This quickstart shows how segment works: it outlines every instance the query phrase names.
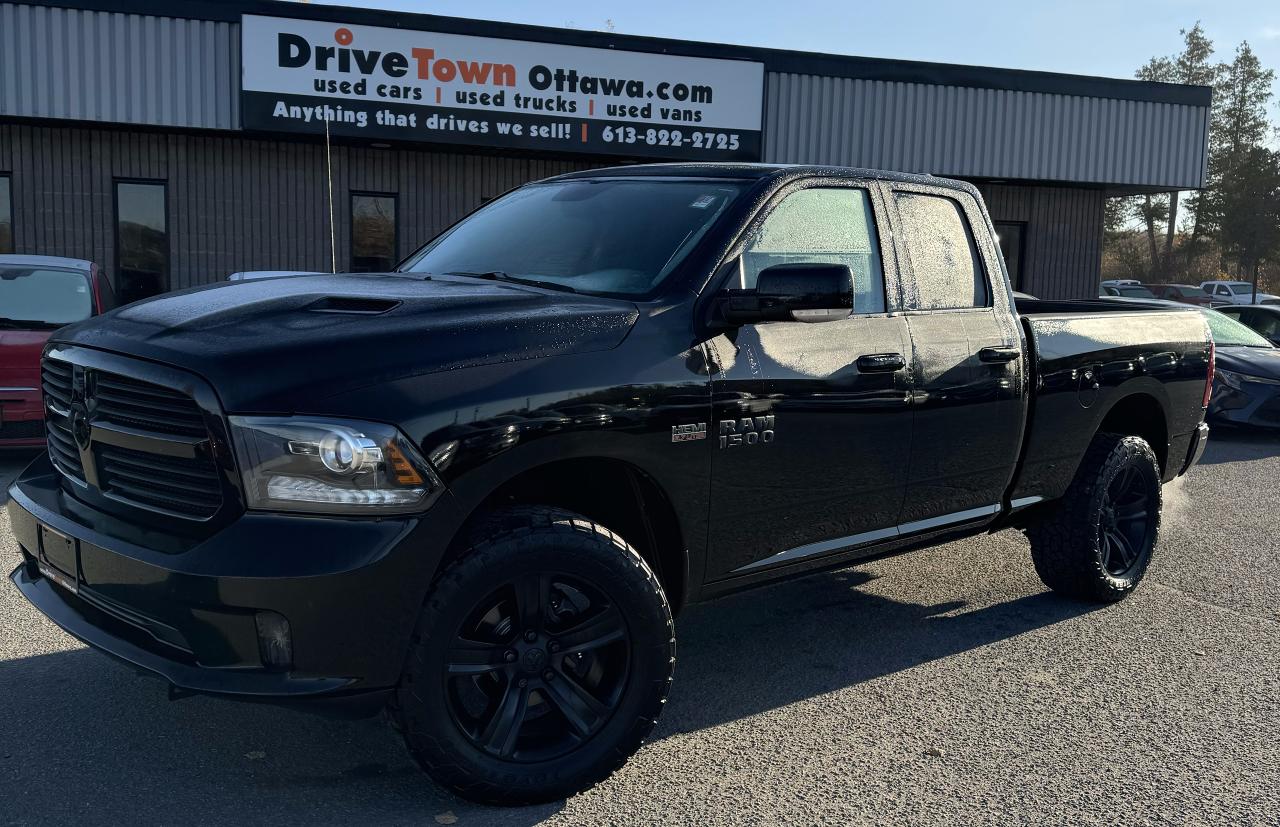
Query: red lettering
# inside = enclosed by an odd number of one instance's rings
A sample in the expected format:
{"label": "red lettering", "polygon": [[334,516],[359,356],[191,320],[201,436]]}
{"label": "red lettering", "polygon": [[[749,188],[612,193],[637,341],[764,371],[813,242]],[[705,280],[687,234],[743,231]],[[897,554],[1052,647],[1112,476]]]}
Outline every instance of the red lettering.
{"label": "red lettering", "polygon": [[417,77],[420,79],[430,79],[430,63],[435,54],[433,49],[414,48],[410,51],[417,64]]}

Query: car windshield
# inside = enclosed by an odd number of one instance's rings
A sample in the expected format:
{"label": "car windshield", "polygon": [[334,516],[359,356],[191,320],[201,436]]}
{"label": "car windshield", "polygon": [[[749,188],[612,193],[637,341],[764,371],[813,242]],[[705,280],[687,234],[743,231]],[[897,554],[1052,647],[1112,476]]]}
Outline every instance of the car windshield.
{"label": "car windshield", "polygon": [[1122,286],[1115,288],[1120,296],[1135,298],[1156,298],[1153,292],[1144,286]]}
{"label": "car windshield", "polygon": [[1207,309],[1202,311],[1207,319],[1215,344],[1220,347],[1225,346],[1238,346],[1266,348],[1270,349],[1274,346],[1262,336],[1240,322],[1223,313]]}
{"label": "car windshield", "polygon": [[53,328],[85,319],[92,315],[93,303],[88,274],[81,270],[23,265],[0,265],[0,327],[34,329]]}
{"label": "car windshield", "polygon": [[466,274],[531,281],[581,292],[634,297],[649,294],[666,279],[743,189],[743,185],[725,181],[581,179],[531,185],[517,190],[477,211],[418,252],[400,267],[400,271],[436,274]]}

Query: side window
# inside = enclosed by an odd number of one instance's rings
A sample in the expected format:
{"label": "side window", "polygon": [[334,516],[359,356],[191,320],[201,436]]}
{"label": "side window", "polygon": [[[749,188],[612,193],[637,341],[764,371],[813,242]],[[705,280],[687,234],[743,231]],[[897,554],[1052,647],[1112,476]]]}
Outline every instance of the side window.
{"label": "side window", "polygon": [[968,222],[959,203],[952,198],[918,193],[896,192],[895,199],[902,222],[905,249],[914,273],[915,289],[908,292],[907,305],[909,309],[957,309],[989,306],[989,296],[986,277]]}
{"label": "side window", "polygon": [[785,198],[768,216],[760,228],[750,240],[740,259],[742,288],[754,288],[762,270],[774,265],[796,263],[828,263],[848,265],[854,277],[854,313],[880,313],[885,311],[884,281],[874,217],[868,191],[855,188],[814,188],[798,191]]}

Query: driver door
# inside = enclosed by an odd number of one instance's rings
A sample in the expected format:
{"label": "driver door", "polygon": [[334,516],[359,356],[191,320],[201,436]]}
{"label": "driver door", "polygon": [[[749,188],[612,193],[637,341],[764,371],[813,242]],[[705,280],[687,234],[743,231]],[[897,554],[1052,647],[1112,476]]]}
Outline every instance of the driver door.
{"label": "driver door", "polygon": [[763,218],[758,218],[737,255],[731,287],[753,289],[761,270],[779,264],[847,264],[854,275],[854,307],[841,318],[821,322],[773,321],[739,325],[707,342],[713,358],[712,480],[706,581],[714,581],[812,561],[847,548],[894,537],[905,489],[912,427],[910,382],[911,346],[906,322],[886,296],[896,292],[896,279],[886,280],[886,263],[894,260],[880,229],[883,210],[879,187],[861,182],[836,181],[793,188],[776,197]]}

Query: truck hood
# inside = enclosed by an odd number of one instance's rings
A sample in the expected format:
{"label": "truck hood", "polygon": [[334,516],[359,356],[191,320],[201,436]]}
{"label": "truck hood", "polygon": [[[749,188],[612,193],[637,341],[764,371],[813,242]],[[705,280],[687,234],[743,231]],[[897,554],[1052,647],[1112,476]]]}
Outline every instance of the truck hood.
{"label": "truck hood", "polygon": [[303,276],[231,283],[184,291],[127,306],[55,333],[56,341],[119,352],[188,369],[209,380],[229,412],[303,412],[328,396],[417,375],[487,364],[609,349],[621,343],[639,315],[636,306],[628,302],[467,278],[346,274]]}

